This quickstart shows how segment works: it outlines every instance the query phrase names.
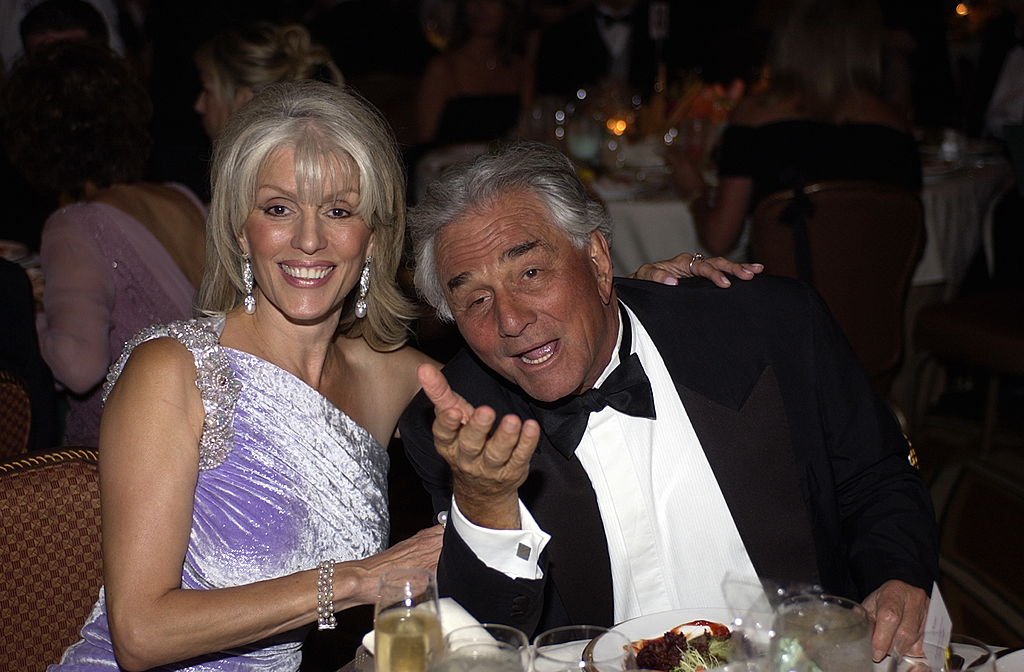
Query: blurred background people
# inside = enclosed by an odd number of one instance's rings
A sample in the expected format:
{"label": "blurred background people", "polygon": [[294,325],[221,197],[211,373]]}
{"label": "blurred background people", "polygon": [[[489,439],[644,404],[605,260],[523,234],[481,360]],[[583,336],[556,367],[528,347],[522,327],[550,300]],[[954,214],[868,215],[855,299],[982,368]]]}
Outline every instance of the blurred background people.
{"label": "blurred background people", "polygon": [[203,87],[195,104],[195,111],[201,115],[204,128],[211,139],[215,138],[231,114],[262,88],[276,82],[311,79],[341,86],[344,82],[342,74],[331,58],[329,51],[324,47],[311,41],[309,32],[302,26],[295,24],[278,25],[263,21],[223,31],[201,45],[195,57]]}
{"label": "blurred background people", "polygon": [[717,193],[711,194],[698,166],[682,153],[670,153],[676,185],[682,194],[696,197],[692,207],[700,239],[707,250],[719,255],[731,252],[738,243],[746,217],[763,198],[777,191],[796,189],[811,182],[826,179],[874,180],[918,190],[921,184],[921,167],[917,147],[906,120],[880,96],[882,39],[882,26],[877,5],[867,0],[796,0],[775,36],[767,67],[766,84],[738,104],[721,139]]}
{"label": "blurred background people", "polygon": [[52,374],[40,355],[35,323],[35,301],[30,281],[23,267],[0,257],[0,313],[4,316],[5,326],[0,332],[0,370],[14,375],[24,387],[30,400],[31,422],[28,443],[29,450],[50,448],[59,444],[56,402]]}
{"label": "blurred background people", "polygon": [[93,40],[107,45],[119,53],[123,53],[124,45],[120,33],[117,3],[112,0],[21,0],[0,3],[0,59],[8,72],[19,56],[30,53],[39,47],[56,41]]}
{"label": "blurred background people", "polygon": [[532,67],[526,55],[523,25],[524,11],[522,0],[457,0],[451,36],[447,49],[430,61],[422,78],[417,99],[418,135],[420,142],[439,144],[488,141],[504,136],[516,126],[522,105],[528,104],[533,88]]}
{"label": "blurred background people", "polygon": [[75,43],[53,45],[25,60],[12,72],[2,98],[5,133],[12,162],[36,188],[54,195],[61,207],[48,218],[42,234],[41,259],[46,284],[39,333],[41,351],[53,374],[69,393],[69,411],[64,438],[68,444],[97,446],[100,414],[100,385],[111,363],[131,334],[153,323],[188,317],[203,268],[205,210],[195,196],[181,185],[140,182],[147,156],[150,103],[143,89],[121,59],[105,47]]}

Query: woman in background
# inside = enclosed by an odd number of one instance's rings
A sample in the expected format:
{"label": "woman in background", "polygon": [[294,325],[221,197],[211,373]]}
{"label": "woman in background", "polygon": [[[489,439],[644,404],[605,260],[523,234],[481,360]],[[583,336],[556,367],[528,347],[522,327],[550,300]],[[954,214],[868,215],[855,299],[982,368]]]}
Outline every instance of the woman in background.
{"label": "woman in background", "polygon": [[839,179],[872,180],[919,190],[921,182],[921,169],[916,142],[909,133],[907,123],[880,95],[883,30],[878,6],[870,0],[795,0],[785,21],[775,38],[768,66],[766,88],[739,102],[721,139],[717,193],[712,196],[697,167],[680,153],[670,153],[676,184],[681,194],[698,197],[692,206],[699,236],[706,249],[716,254],[729,254],[739,241],[745,219],[763,198],[777,191],[797,189],[813,181]]}
{"label": "woman in background", "polygon": [[204,128],[211,139],[215,139],[229,117],[263,87],[278,82],[312,79],[340,86],[344,81],[341,73],[325,47],[312,42],[309,33],[304,27],[294,24],[280,26],[266,22],[258,22],[245,26],[227,30],[213,37],[199,48],[195,57],[203,88],[195,104],[195,111],[201,115]]}
{"label": "woman in background", "polygon": [[65,444],[97,446],[101,409],[100,384],[113,360],[131,335],[150,324],[189,317],[203,268],[205,210],[195,196],[181,185],[140,182],[150,142],[147,130],[151,109],[148,97],[122,60],[105,47],[83,44],[58,44],[40,51],[14,69],[4,91],[3,108],[8,146],[13,163],[36,188],[56,195],[61,206],[44,224],[40,252],[45,284],[39,330],[40,349],[55,378],[68,390],[69,412],[64,435]]}
{"label": "woman in background", "polygon": [[423,76],[417,101],[417,119],[420,141],[424,143],[449,144],[464,142],[484,142],[500,138],[514,128],[519,118],[520,110],[532,93],[532,70],[527,61],[523,29],[524,12],[521,0],[457,0],[450,48],[430,61]]}

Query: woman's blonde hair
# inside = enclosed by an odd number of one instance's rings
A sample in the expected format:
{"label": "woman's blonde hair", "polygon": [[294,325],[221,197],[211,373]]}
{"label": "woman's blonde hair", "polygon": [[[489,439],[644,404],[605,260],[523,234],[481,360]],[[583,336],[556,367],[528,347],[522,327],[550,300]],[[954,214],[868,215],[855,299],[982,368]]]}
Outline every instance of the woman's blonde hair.
{"label": "woman's blonde hair", "polygon": [[255,94],[264,87],[277,82],[312,79],[338,85],[343,85],[343,77],[326,48],[313,42],[309,33],[304,27],[294,24],[280,26],[267,22],[258,22],[221,32],[200,46],[195,55],[196,63],[205,74],[215,95],[222,101],[234,101],[239,91],[246,87]]}
{"label": "woman's blonde hair", "polygon": [[305,81],[269,85],[231,117],[215,146],[211,170],[212,197],[207,228],[207,257],[205,274],[197,298],[198,309],[207,314],[225,313],[237,307],[243,300],[241,229],[255,206],[260,172],[280,151],[293,148],[299,197],[305,202],[321,202],[325,184],[335,186],[349,175],[358,174],[360,200],[357,211],[374,235],[366,318],[358,319],[354,316],[355,291],[345,298],[338,332],[349,337],[362,336],[374,349],[387,350],[400,346],[408,336],[408,323],[416,313],[397,285],[396,274],[402,257],[405,225],[404,173],[391,131],[376,110],[356,96],[337,87],[319,82]]}
{"label": "woman's blonde hair", "polygon": [[772,91],[783,96],[800,94],[802,108],[817,116],[828,117],[845,97],[860,91],[878,95],[880,90],[883,40],[883,27],[880,10],[875,0],[794,0],[779,32],[775,34],[769,61],[769,73]]}

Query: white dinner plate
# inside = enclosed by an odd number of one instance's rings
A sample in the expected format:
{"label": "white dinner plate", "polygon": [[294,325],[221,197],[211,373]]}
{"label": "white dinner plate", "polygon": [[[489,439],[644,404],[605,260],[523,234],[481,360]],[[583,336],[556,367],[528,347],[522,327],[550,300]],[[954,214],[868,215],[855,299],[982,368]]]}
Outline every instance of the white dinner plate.
{"label": "white dinner plate", "polygon": [[[725,608],[689,608],[655,613],[633,618],[615,626],[611,629],[624,635],[631,641],[660,637],[677,626],[696,620],[705,620],[720,623],[730,628],[733,620],[733,611]],[[594,647],[594,656],[603,658],[610,657],[616,652],[607,650],[607,646],[599,638]]]}
{"label": "white dinner plate", "polygon": [[999,672],[1024,672],[1024,649],[1005,655],[997,660],[997,665]]}
{"label": "white dinner plate", "polygon": [[[677,626],[696,620],[706,620],[721,623],[732,628],[733,610],[725,608],[688,608],[651,614],[628,620],[613,627],[612,629],[623,634],[632,641],[655,638]],[[1024,672],[1024,658],[1021,658],[1020,668],[1011,667],[1004,670],[1000,660],[999,672]],[[874,665],[875,672],[886,670],[888,660]],[[604,653],[600,639],[594,647],[595,653]],[[1012,658],[1014,654],[1006,658]]]}

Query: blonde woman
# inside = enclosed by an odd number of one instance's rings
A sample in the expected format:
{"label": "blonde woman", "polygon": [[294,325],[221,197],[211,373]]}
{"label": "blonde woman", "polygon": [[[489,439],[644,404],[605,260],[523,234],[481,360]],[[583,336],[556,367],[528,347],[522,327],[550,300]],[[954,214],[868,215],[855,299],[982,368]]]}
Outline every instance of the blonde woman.
{"label": "blonde woman", "polygon": [[211,139],[216,138],[229,117],[263,87],[278,82],[304,80],[317,80],[340,86],[343,82],[342,74],[333,62],[327,49],[313,42],[307,30],[303,26],[292,24],[280,26],[265,21],[221,32],[202,45],[195,56],[203,88],[195,104],[195,111],[201,115],[204,128]]}
{"label": "blonde woman", "polygon": [[713,197],[696,167],[681,154],[672,153],[677,188],[686,195],[699,195],[692,206],[699,236],[705,248],[716,254],[728,254],[738,242],[746,217],[767,194],[792,189],[814,181],[832,179],[872,180],[918,189],[922,178],[916,144],[906,122],[880,95],[883,32],[879,8],[872,0],[796,0],[775,38],[768,65],[767,87],[742,101],[735,109],[721,141],[718,191]]}
{"label": "blonde woman", "polygon": [[146,329],[130,341],[110,374],[100,439],[105,587],[77,642],[56,670],[141,670],[169,665],[186,670],[298,670],[303,638],[310,627],[333,628],[336,611],[374,601],[378,576],[389,566],[435,568],[440,547],[439,526],[388,549],[387,446],[400,413],[419,388],[414,369],[429,358],[403,345],[411,309],[394,281],[402,249],[405,219],[402,169],[390,131],[374,111],[339,88],[314,81],[270,85],[236,113],[223,130],[213,156],[207,268],[198,300],[205,317]]}

